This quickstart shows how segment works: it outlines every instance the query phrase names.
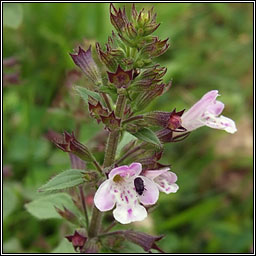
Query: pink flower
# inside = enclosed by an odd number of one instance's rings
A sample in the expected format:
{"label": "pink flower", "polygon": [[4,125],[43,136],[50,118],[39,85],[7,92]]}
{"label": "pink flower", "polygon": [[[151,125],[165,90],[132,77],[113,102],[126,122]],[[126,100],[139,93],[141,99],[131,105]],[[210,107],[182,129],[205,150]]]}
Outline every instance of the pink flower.
{"label": "pink flower", "polygon": [[[129,166],[122,166],[112,169],[109,174],[109,178],[101,184],[95,194],[94,199],[95,206],[101,211],[107,211],[112,209],[116,204],[116,207],[113,212],[114,218],[119,222],[123,224],[127,224],[131,222],[137,221],[141,221],[147,217],[147,212],[143,205],[151,205],[155,204],[158,199],[159,195],[159,191],[155,183],[149,178],[144,176],[140,176],[142,169],[142,165],[139,163],[133,163]],[[137,177],[143,183],[142,190],[143,191],[139,191],[138,186],[135,187],[134,181]]]}
{"label": "pink flower", "polygon": [[179,188],[179,187],[175,182],[177,181],[177,177],[175,173],[171,172],[169,172],[170,168],[168,167],[158,170],[148,170],[144,172],[144,175],[148,178],[152,180],[157,186],[160,191],[165,193],[168,194],[172,193],[176,193]]}
{"label": "pink flower", "polygon": [[181,118],[182,122],[182,126],[188,130],[186,131],[191,131],[203,126],[207,126],[216,129],[220,129],[224,130],[229,133],[234,133],[237,131],[236,126],[234,121],[228,118],[223,116],[219,116],[222,112],[224,108],[224,104],[220,101],[216,101],[217,96],[219,95],[217,90],[212,90],[207,93],[196,103],[187,111],[183,114]]}

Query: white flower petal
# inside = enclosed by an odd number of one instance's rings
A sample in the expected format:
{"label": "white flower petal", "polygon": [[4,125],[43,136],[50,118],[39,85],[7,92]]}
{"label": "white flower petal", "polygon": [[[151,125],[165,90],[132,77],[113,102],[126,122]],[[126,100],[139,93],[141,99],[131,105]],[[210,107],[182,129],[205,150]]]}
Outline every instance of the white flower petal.
{"label": "white flower petal", "polygon": [[159,197],[159,192],[158,188],[154,182],[150,179],[146,177],[142,176],[138,176],[143,180],[144,184],[144,190],[142,195],[137,194],[138,197],[141,203],[145,205],[150,205],[155,204]]}
{"label": "white flower petal", "polygon": [[197,120],[199,120],[200,116],[206,111],[208,106],[212,105],[215,101],[218,95],[218,91],[217,90],[213,90],[208,92],[198,101],[188,110],[183,114],[181,118],[182,120],[182,126],[188,130],[189,131],[191,131],[193,129],[189,127],[191,127],[197,128],[195,123],[193,123]]}
{"label": "white flower petal", "polygon": [[94,203],[97,208],[101,211],[106,211],[110,210],[114,207],[115,203],[116,202],[115,197],[111,190],[112,185],[112,181],[110,180],[105,180],[100,186],[96,192],[94,198]]}
{"label": "white flower petal", "polygon": [[144,176],[149,177],[147,178],[153,179],[162,174],[170,170],[170,168],[168,167],[163,168],[158,170],[148,170],[144,172]]}
{"label": "white flower petal", "polygon": [[129,205],[125,204],[117,204],[117,206],[115,210],[113,211],[113,215],[116,220],[122,224],[126,224],[137,221],[141,221],[145,219],[147,216],[147,212],[145,208],[137,203]]}
{"label": "white flower petal", "polygon": [[219,129],[224,130],[229,133],[235,133],[237,130],[235,123],[233,120],[224,116],[217,117],[210,113],[205,113],[205,115],[203,119],[202,120],[206,126],[216,129]]}
{"label": "white flower petal", "polygon": [[142,170],[142,165],[139,163],[133,163],[129,166],[125,165],[124,166],[120,166],[111,170],[109,174],[109,178],[113,178],[117,174],[123,177],[128,176],[134,176],[139,175]]}
{"label": "white flower petal", "polygon": [[[154,180],[158,187],[160,191],[165,193],[168,194],[172,193],[176,193],[179,188],[179,187],[175,182],[177,178],[169,179],[171,178],[164,175],[161,175],[154,179]],[[170,175],[173,174],[175,173],[170,173]],[[169,177],[169,174],[168,175]]]}

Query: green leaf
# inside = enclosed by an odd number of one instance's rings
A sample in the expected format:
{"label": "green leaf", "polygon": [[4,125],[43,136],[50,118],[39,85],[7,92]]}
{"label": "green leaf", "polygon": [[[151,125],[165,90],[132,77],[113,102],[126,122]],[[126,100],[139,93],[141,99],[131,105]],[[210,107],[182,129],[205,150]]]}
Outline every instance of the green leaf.
{"label": "green leaf", "polygon": [[74,204],[69,194],[63,193],[55,193],[57,194],[52,194],[36,199],[31,202],[26,204],[25,207],[29,213],[36,217],[37,218],[41,219],[58,218],[62,218],[57,212],[55,209],[55,206],[61,209],[65,206],[67,208],[74,213],[78,213],[78,210]]}
{"label": "green leaf", "polygon": [[141,129],[137,132],[133,134],[134,136],[143,141],[151,143],[160,147],[162,147],[161,143],[155,133],[151,130],[147,128],[143,128]]}
{"label": "green leaf", "polygon": [[74,87],[74,88],[79,94],[83,100],[87,103],[88,103],[88,96],[92,97],[93,98],[98,101],[105,106],[105,105],[101,97],[97,92],[91,91],[83,87],[77,86]]}
{"label": "green leaf", "polygon": [[82,170],[74,169],[70,169],[65,171],[64,171],[59,174],[51,179],[46,184],[39,188],[40,193],[41,192],[58,190],[72,187],[83,183],[84,181],[83,177]]}
{"label": "green leaf", "polygon": [[21,24],[23,19],[23,10],[21,4],[13,3],[3,3],[3,26],[8,27],[13,29],[17,29]]}

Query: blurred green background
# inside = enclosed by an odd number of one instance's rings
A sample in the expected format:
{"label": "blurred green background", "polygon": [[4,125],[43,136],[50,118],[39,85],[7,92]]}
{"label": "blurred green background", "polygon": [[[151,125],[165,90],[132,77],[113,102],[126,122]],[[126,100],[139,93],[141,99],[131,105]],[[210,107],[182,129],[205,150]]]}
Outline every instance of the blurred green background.
{"label": "blurred green background", "polygon": [[[143,222],[134,224],[132,228],[155,234],[166,234],[165,238],[158,243],[167,253],[244,253],[252,251],[253,235],[253,150],[252,146],[253,136],[252,122],[253,110],[253,68],[252,64],[253,50],[253,36],[252,32],[253,10],[253,3],[137,3],[137,9],[155,7],[161,27],[154,33],[162,39],[169,37],[171,45],[167,53],[156,60],[162,65],[167,67],[166,81],[173,79],[173,85],[169,92],[153,102],[149,108],[170,111],[174,108],[181,110],[190,106],[209,90],[218,89],[221,95],[219,99],[226,105],[223,115],[235,120],[238,130],[234,135],[204,127],[194,132],[184,141],[167,145],[162,163],[171,163],[172,169],[178,176],[179,192],[168,196],[161,193],[158,208]],[[73,83],[83,85],[85,81],[74,71],[75,67],[68,53],[85,39],[95,42],[105,43],[113,28],[109,19],[109,4],[101,3],[3,3],[3,52],[4,58],[14,57],[18,59],[18,64],[13,67],[4,67],[4,74],[19,73],[18,84],[5,82],[3,90],[3,144],[4,178],[3,197],[4,213],[3,240],[4,252],[69,252],[72,248],[62,237],[74,231],[61,218],[38,220],[25,210],[24,204],[39,196],[37,189],[51,177],[70,166],[68,155],[58,150],[45,139],[44,135],[49,128],[59,132],[80,130],[79,139],[85,143],[102,129],[94,120],[89,119],[86,107],[77,97],[71,87]],[[140,248],[128,244],[122,252],[142,252]],[[103,151],[97,153],[97,158],[102,161]],[[129,14],[130,4],[125,4]],[[117,8],[123,4],[116,4]]]}

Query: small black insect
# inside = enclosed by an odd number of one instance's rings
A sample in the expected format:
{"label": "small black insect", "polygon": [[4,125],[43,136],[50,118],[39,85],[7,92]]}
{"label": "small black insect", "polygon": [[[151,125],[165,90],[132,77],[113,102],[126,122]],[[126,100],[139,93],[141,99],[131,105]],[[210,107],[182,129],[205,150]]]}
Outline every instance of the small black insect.
{"label": "small black insect", "polygon": [[134,179],[134,184],[136,191],[139,195],[142,195],[144,190],[145,190],[144,183],[142,179],[143,178],[138,177]]}

